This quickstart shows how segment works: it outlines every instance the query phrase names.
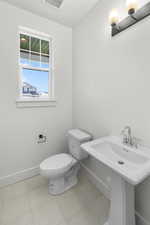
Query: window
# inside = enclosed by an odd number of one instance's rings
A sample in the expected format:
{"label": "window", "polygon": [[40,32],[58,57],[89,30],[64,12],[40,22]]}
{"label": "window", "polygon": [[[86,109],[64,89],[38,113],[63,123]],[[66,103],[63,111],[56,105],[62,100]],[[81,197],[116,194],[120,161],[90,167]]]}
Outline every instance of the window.
{"label": "window", "polygon": [[31,31],[27,31],[26,29],[21,29],[19,33],[20,44],[19,47],[20,54],[19,55],[20,77],[20,92],[19,90],[21,100],[35,101],[41,100],[39,101],[50,100],[53,96],[53,79],[52,74],[53,76],[52,59],[52,40],[47,35],[43,35],[43,34]]}

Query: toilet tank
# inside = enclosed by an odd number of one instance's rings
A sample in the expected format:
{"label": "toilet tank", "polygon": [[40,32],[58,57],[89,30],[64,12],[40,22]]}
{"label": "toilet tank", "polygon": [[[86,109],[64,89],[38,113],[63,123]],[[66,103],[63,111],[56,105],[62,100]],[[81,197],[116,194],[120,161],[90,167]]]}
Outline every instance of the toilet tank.
{"label": "toilet tank", "polygon": [[88,157],[88,155],[85,151],[81,149],[80,145],[85,142],[87,142],[91,140],[92,140],[92,136],[89,134],[81,130],[77,129],[73,129],[68,131],[68,136],[67,134],[68,141],[69,153],[73,156],[78,160],[80,160],[84,159]]}

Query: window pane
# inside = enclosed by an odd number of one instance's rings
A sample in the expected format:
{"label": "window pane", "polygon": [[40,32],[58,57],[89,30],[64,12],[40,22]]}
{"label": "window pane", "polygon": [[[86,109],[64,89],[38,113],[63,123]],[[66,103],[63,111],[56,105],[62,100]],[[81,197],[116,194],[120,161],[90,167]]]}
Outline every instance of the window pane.
{"label": "window pane", "polygon": [[41,59],[41,67],[44,68],[49,68],[49,56],[43,56],[42,54]]}
{"label": "window pane", "polygon": [[35,53],[31,53],[31,58],[30,65],[33,67],[41,67],[40,56],[37,52],[37,54]]}
{"label": "window pane", "polygon": [[22,49],[29,50],[29,36],[22,34],[20,34],[20,48]]}
{"label": "window pane", "polygon": [[32,61],[36,61],[40,63],[40,54],[35,53],[31,53],[31,59]]}
{"label": "window pane", "polygon": [[44,97],[48,97],[48,90],[49,76],[49,72],[44,71],[40,71],[28,69],[22,69],[22,82],[23,80],[22,95],[25,96],[31,96]]}
{"label": "window pane", "polygon": [[41,40],[41,53],[48,54],[49,56],[49,42],[44,40]]}
{"label": "window pane", "polygon": [[30,57],[29,52],[23,51],[21,49],[20,54],[20,63],[23,64],[29,65],[29,63]]}
{"label": "window pane", "polygon": [[42,63],[46,63],[49,64],[49,56],[42,55],[41,57],[41,61]]}
{"label": "window pane", "polygon": [[40,53],[40,39],[32,37],[31,38],[31,51],[37,52]]}

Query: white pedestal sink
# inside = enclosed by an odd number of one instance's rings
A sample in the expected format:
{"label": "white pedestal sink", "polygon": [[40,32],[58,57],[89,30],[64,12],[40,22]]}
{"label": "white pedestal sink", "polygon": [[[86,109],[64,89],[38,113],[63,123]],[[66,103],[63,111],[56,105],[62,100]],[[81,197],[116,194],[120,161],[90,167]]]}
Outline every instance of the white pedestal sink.
{"label": "white pedestal sink", "polygon": [[135,217],[134,213],[135,209],[134,204],[134,186],[125,181],[120,175],[114,173],[112,179],[112,183],[111,185],[112,191],[110,216],[108,225],[135,225]]}
{"label": "white pedestal sink", "polygon": [[95,140],[81,145],[82,149],[102,163],[112,169],[111,190],[111,206],[109,220],[105,225],[135,225],[135,211],[134,202],[135,204],[134,195],[134,186],[138,184],[144,180],[144,179],[150,175],[150,149],[143,147],[135,148],[125,145],[121,143],[121,139],[119,137],[109,136],[111,137],[106,137]]}

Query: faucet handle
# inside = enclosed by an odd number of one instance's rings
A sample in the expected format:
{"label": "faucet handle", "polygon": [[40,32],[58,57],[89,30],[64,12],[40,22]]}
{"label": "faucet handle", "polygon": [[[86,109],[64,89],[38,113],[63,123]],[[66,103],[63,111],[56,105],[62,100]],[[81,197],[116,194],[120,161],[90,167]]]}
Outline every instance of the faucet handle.
{"label": "faucet handle", "polygon": [[122,142],[125,144],[127,144],[129,140],[128,139],[127,133],[126,135],[124,132],[124,130],[122,130],[120,134],[122,139]]}
{"label": "faucet handle", "polygon": [[121,134],[123,134],[127,129],[128,131],[128,133],[131,134],[131,127],[130,126],[126,126],[122,129]]}
{"label": "faucet handle", "polygon": [[120,135],[123,135],[125,131],[125,127],[121,130]]}
{"label": "faucet handle", "polygon": [[132,144],[135,148],[139,148],[137,147],[142,143],[142,139],[138,138],[134,136],[132,138]]}

